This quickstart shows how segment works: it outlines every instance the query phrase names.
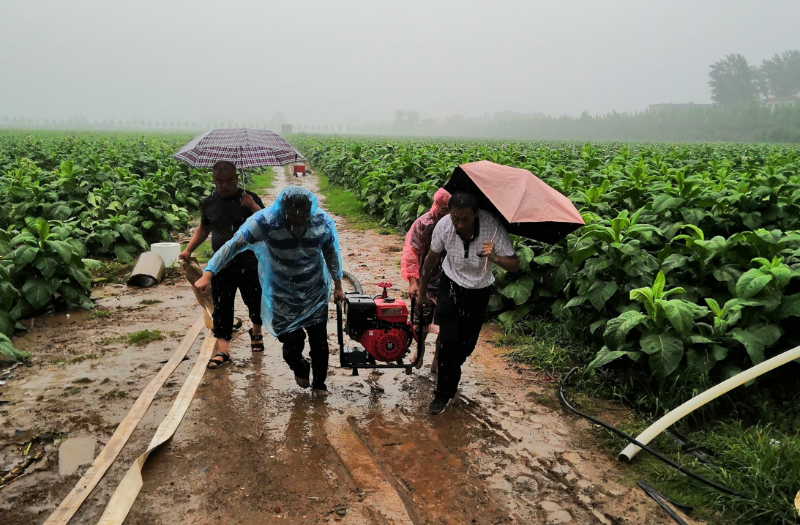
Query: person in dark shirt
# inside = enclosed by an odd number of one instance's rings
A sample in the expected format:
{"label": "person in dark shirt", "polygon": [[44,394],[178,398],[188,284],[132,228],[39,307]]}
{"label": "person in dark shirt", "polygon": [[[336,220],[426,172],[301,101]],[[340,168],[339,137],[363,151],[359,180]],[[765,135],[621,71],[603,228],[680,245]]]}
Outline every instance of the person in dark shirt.
{"label": "person in dark shirt", "polygon": [[[258,260],[250,249],[236,256],[224,270],[214,275],[211,285],[214,310],[212,317],[218,353],[208,364],[208,368],[216,368],[229,361],[229,345],[232,335],[234,316],[234,302],[237,288],[248,309],[252,327],[249,331],[252,352],[264,351],[261,312],[261,289],[258,273]],[[215,253],[232,237],[252,214],[264,208],[263,202],[256,194],[239,188],[235,165],[227,161],[218,161],[213,168],[213,180],[216,190],[201,202],[201,221],[187,247],[178,257],[183,260],[189,258],[194,250],[204,242],[210,233],[212,237],[212,249]]]}

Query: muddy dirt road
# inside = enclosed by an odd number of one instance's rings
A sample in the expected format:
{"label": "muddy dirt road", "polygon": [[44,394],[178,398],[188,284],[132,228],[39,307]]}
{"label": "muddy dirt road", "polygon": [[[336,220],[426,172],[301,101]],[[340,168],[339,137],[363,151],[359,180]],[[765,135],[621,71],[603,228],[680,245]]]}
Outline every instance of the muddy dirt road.
{"label": "muddy dirt road", "polygon": [[[207,372],[184,420],[170,443],[151,455],[143,471],[144,487],[125,522],[134,524],[391,523],[405,524],[576,523],[672,523],[599,448],[587,424],[562,412],[545,377],[508,364],[492,342],[498,329],[486,324],[478,347],[466,366],[459,396],[440,417],[427,415],[433,384],[427,367],[408,376],[402,370],[354,375],[337,367],[338,357],[331,355],[327,399],[312,399],[309,390],[300,390],[282,359],[279,342],[268,336],[264,354],[251,354],[246,331],[237,332],[232,343],[233,364]],[[13,342],[33,354],[37,363],[31,368],[20,366],[0,378],[8,384],[0,389],[0,477],[34,456],[24,475],[0,489],[0,524],[42,524],[105,444],[140,393],[199,315],[193,294],[180,276],[173,272],[160,286],[142,290],[114,284],[95,288],[98,308],[108,314],[73,311],[25,321],[31,331]],[[125,471],[144,449],[170,406],[196,358],[203,335],[157,397],[120,456],[70,523],[96,523]],[[346,221],[336,216],[345,268],[358,276],[367,292],[379,293],[375,283],[388,280],[396,284],[395,294],[403,297],[399,267],[402,237],[349,228]],[[281,171],[263,200],[269,205],[285,184],[301,184],[315,191],[316,178],[291,179]],[[124,335],[143,329],[161,330],[165,338],[138,346],[124,341]],[[334,308],[331,302],[330,342],[332,354],[337,352]],[[237,301],[237,316],[247,319],[243,305]]]}

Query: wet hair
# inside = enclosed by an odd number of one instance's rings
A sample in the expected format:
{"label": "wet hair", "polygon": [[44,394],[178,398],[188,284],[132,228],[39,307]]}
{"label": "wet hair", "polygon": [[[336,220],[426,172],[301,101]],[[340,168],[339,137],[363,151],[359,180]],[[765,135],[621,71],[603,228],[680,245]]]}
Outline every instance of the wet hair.
{"label": "wet hair", "polygon": [[303,193],[293,193],[285,195],[282,206],[290,215],[305,215],[310,212],[312,205],[311,200],[307,194]]}
{"label": "wet hair", "polygon": [[215,174],[226,172],[236,173],[236,168],[235,164],[229,161],[222,160],[215,163],[212,169],[212,173]]}
{"label": "wet hair", "polygon": [[476,213],[478,210],[478,201],[473,195],[461,192],[451,196],[449,203],[449,209],[468,209]]}

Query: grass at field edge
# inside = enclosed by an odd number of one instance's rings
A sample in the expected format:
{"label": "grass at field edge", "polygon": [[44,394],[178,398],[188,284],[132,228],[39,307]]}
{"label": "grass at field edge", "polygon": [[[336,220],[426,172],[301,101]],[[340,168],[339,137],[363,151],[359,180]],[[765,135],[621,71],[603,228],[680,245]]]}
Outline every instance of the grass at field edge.
{"label": "grass at field edge", "polygon": [[399,233],[393,229],[383,226],[378,218],[365,212],[358,198],[350,190],[331,184],[328,178],[323,174],[319,172],[314,172],[319,181],[318,187],[320,192],[325,198],[323,209],[329,212],[346,218],[350,222],[350,226],[356,229],[362,230],[373,229],[378,231],[379,233],[388,235]]}

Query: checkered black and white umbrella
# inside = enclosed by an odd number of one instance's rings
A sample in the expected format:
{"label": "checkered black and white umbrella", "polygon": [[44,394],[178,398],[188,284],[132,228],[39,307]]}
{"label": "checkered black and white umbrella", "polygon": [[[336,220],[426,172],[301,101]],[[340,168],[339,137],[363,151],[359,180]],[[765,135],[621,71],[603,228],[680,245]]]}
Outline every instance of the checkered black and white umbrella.
{"label": "checkered black and white umbrella", "polygon": [[220,128],[198,135],[172,156],[194,168],[205,167],[212,167],[217,162],[223,160],[233,162],[238,169],[242,169],[269,166],[282,166],[305,158],[282,138],[273,132],[268,130],[244,128]]}

